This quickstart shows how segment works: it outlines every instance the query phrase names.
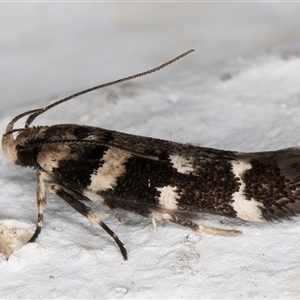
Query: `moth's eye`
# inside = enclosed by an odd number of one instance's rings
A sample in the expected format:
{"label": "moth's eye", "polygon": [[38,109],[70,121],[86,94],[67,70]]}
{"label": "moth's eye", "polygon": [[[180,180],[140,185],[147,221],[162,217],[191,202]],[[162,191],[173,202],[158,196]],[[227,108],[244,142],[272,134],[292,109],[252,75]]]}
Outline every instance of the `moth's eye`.
{"label": "moth's eye", "polygon": [[17,153],[18,163],[23,166],[35,166],[36,164],[36,151],[33,149],[27,149],[25,150],[18,150]]}

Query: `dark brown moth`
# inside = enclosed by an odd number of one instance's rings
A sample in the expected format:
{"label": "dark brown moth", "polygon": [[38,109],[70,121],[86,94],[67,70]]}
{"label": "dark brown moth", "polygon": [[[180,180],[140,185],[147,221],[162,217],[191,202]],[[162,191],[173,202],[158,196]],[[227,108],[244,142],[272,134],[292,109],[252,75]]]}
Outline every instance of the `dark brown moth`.
{"label": "dark brown moth", "polygon": [[[291,148],[275,151],[252,153],[243,153],[207,148],[146,137],[132,135],[100,128],[73,124],[64,124],[49,126],[30,126],[37,116],[60,104],[85,93],[152,73],[180,59],[194,50],[191,50],[156,68],[79,92],[45,107],[25,112],[15,117],[8,125],[2,139],[2,148],[7,158],[15,164],[37,169],[37,196],[38,214],[36,230],[29,242],[35,241],[41,231],[46,203],[46,194],[45,183],[48,183],[48,190],[61,198],[91,222],[99,224],[115,241],[119,247],[124,258],[127,259],[127,251],[118,237],[103,221],[99,213],[90,209],[84,202],[91,201],[106,205],[113,210],[119,219],[118,209],[122,209],[151,219],[155,228],[157,220],[166,220],[189,227],[195,231],[223,235],[239,235],[241,231],[214,228],[201,225],[186,217],[185,213],[208,213],[243,219],[249,221],[263,221],[288,219],[300,213],[300,153],[299,148]],[[20,119],[29,115],[24,128],[14,129],[15,123]]]}

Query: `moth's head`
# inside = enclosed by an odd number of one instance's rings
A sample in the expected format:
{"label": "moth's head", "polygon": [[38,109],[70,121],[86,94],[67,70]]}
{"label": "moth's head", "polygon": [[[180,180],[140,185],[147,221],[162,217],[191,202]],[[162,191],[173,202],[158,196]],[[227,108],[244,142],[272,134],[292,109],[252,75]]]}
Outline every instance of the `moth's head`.
{"label": "moth's head", "polygon": [[[23,117],[25,113],[17,116],[8,124],[5,132],[2,138],[2,148],[5,155],[8,159],[15,164],[25,166],[36,166],[36,150],[39,143],[44,136],[44,132],[46,131],[48,127],[27,127],[19,129],[15,129],[13,128],[16,121]],[[14,134],[17,136],[14,138]]]}

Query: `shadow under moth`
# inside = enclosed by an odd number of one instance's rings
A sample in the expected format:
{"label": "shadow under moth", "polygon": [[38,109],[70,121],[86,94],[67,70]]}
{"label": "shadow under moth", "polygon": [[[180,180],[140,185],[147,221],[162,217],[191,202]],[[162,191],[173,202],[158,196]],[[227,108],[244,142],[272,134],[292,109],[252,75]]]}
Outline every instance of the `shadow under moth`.
{"label": "shadow under moth", "polygon": [[[240,234],[240,231],[208,227],[197,223],[188,217],[188,213],[208,213],[252,221],[267,221],[288,219],[300,213],[300,152],[298,148],[290,148],[274,151],[251,153],[244,153],[214,149],[128,134],[100,128],[73,124],[62,124],[50,126],[31,126],[37,116],[56,106],[73,98],[92,91],[139,77],[155,72],[180,59],[194,50],[190,50],[162,65],[148,71],[97,86],[71,95],[48,106],[28,111],[17,116],[8,124],[2,139],[2,148],[7,158],[15,164],[36,169],[37,179],[37,197],[38,215],[35,233],[28,242],[34,242],[41,231],[46,203],[46,194],[45,183],[48,183],[48,190],[61,198],[92,223],[100,225],[115,241],[125,260],[128,252],[118,237],[103,221],[100,214],[90,209],[85,203],[91,201],[108,206],[120,220],[118,210],[122,209],[151,219],[155,229],[157,220],[168,220],[199,232],[228,236]],[[14,129],[15,122],[28,115],[24,128]]]}

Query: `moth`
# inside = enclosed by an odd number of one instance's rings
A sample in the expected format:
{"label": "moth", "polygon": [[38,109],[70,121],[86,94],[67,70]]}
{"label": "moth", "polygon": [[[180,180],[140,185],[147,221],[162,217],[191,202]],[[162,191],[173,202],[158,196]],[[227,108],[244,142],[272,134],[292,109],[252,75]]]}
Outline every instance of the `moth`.
{"label": "moth", "polygon": [[[138,136],[96,127],[67,124],[48,126],[31,126],[34,119],[41,114],[64,102],[91,91],[129,80],[155,72],[182,58],[194,50],[190,50],[164,64],[151,70],[110,82],[76,93],[47,106],[22,113],[14,118],[8,125],[2,139],[2,149],[7,158],[15,164],[36,169],[37,183],[37,203],[38,211],[36,231],[28,242],[34,242],[42,230],[44,213],[46,206],[46,182],[50,193],[58,196],[93,223],[98,224],[111,236],[119,247],[124,259],[127,260],[127,251],[119,238],[103,221],[100,214],[85,205],[90,201],[105,205],[112,209],[120,221],[118,210],[122,209],[152,220],[155,229],[157,220],[167,220],[200,232],[227,236],[240,234],[241,231],[208,227],[197,223],[189,217],[189,213],[208,213],[251,221],[267,221],[288,219],[300,213],[300,148],[289,148],[276,151],[253,153],[244,153],[208,148],[147,137]],[[28,115],[24,128],[14,128],[15,122]]]}

